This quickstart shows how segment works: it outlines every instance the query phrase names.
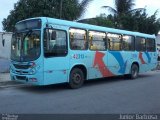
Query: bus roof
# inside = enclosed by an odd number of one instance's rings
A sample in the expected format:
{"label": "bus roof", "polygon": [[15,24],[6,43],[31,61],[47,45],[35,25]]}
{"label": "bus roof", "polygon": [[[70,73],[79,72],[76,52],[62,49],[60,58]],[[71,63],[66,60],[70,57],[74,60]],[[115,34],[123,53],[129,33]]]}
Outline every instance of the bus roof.
{"label": "bus roof", "polygon": [[[118,29],[106,27],[99,26],[93,25],[82,23],[81,23],[74,21],[70,21],[58,19],[46,17],[38,17],[34,18],[29,18],[32,19],[41,19],[46,21],[46,19],[48,23],[51,23],[57,25],[72,27],[90,30],[94,30],[107,32],[116,33],[130,35],[142,37],[151,38],[155,38],[155,35],[152,35],[143,33],[130,31]],[[28,20],[30,19],[25,19]]]}

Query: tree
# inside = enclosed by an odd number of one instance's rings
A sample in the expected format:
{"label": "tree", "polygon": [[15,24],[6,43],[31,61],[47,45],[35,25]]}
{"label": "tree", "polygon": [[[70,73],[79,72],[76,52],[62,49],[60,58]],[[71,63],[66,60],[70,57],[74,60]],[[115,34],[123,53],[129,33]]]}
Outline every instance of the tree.
{"label": "tree", "polygon": [[149,34],[157,34],[160,29],[160,21],[156,19],[156,15],[158,11],[156,11],[153,15],[148,17],[148,15],[146,13],[146,8],[141,8],[133,9],[133,8],[135,5],[134,0],[115,0],[115,9],[109,6],[102,6],[102,8],[106,8],[110,10],[113,15],[110,14],[108,18],[109,20],[113,21],[115,29],[116,28],[123,29],[132,31],[136,31]]}
{"label": "tree", "polygon": [[109,9],[111,12],[112,13],[117,16],[121,16],[121,15],[130,13],[142,10],[144,10],[144,8],[140,8],[134,9],[133,8],[135,5],[134,1],[136,0],[115,0],[115,10],[113,7],[109,6],[102,6],[102,8]]}
{"label": "tree", "polygon": [[113,12],[114,18],[114,22],[115,22],[117,27],[119,28],[123,28],[123,24],[121,22],[121,18],[122,18],[127,15],[133,14],[137,11],[141,11],[145,10],[145,8],[141,8],[133,9],[133,8],[135,5],[134,1],[136,0],[114,0],[115,4],[115,10],[113,7],[109,6],[102,6],[102,8],[108,9],[112,14]]}
{"label": "tree", "polygon": [[2,22],[3,26],[3,30],[8,31],[12,31],[14,30],[14,26],[16,23],[17,22],[21,20],[34,17],[38,17],[42,16],[47,17],[60,18],[60,9],[61,1],[63,4],[61,18],[67,20],[75,20],[82,16],[84,13],[86,9],[88,4],[94,0],[82,0],[80,3],[79,0],[42,0],[20,0],[15,4],[14,5],[14,10],[11,11],[7,18],[4,18]]}
{"label": "tree", "polygon": [[148,16],[145,10],[143,11],[137,11],[133,14],[121,15],[121,22],[122,26],[120,28],[119,26],[116,28],[119,28],[132,31],[136,31],[149,34],[157,34],[160,29],[160,20],[157,20],[156,18],[157,10],[153,15],[149,16]]}
{"label": "tree", "polygon": [[95,17],[97,18],[91,18],[80,20],[78,22],[90,24],[99,26],[108,27],[114,27],[114,22],[113,24],[112,20],[108,19],[108,18],[105,14],[101,14],[98,16]]}

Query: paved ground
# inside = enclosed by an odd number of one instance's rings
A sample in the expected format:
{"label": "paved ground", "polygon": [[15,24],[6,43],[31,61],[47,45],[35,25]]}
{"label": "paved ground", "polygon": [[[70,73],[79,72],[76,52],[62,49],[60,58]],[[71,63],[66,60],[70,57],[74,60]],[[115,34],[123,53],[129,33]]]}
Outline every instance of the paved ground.
{"label": "paved ground", "polygon": [[0,82],[5,82],[10,81],[10,74],[8,73],[0,73]]}
{"label": "paved ground", "polygon": [[97,80],[86,82],[82,88],[74,90],[69,89],[64,85],[54,85],[43,87],[24,86],[12,87],[0,87],[0,113],[59,113],[89,113],[93,114],[104,113],[149,113],[147,114],[156,113],[160,113],[160,93],[159,95],[160,87],[160,71],[152,71],[152,72],[141,74],[139,78],[135,80],[129,80],[122,77],[110,78]]}
{"label": "paved ground", "polygon": [[2,58],[4,59],[0,58],[0,85],[1,85],[3,81],[3,83],[5,82],[9,83],[7,82],[10,81],[9,68],[10,61],[7,59],[6,59]]}

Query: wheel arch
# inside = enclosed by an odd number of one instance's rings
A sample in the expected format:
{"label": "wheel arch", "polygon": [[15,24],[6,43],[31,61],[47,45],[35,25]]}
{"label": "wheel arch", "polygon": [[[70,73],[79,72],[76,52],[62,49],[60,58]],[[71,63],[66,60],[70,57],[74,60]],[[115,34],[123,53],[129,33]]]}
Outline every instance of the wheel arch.
{"label": "wheel arch", "polygon": [[138,62],[136,61],[134,61],[131,65],[130,70],[133,64],[136,64],[138,67],[139,71],[140,71],[140,67]]}
{"label": "wheel arch", "polygon": [[69,76],[71,72],[74,68],[78,68],[82,70],[84,74],[85,80],[87,79],[87,67],[85,65],[81,64],[77,64],[71,67],[73,68],[70,69]]}

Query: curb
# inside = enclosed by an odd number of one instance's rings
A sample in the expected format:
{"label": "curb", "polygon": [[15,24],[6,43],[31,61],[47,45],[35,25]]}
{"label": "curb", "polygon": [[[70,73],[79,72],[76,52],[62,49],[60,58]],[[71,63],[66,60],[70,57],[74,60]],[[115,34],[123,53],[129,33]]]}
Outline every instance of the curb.
{"label": "curb", "polygon": [[6,85],[11,84],[15,84],[17,82],[13,81],[0,81],[0,86],[4,85],[8,84]]}
{"label": "curb", "polygon": [[5,82],[0,82],[0,88],[3,87],[8,86],[12,86],[23,85],[23,83],[21,83],[14,81],[3,81]]}

